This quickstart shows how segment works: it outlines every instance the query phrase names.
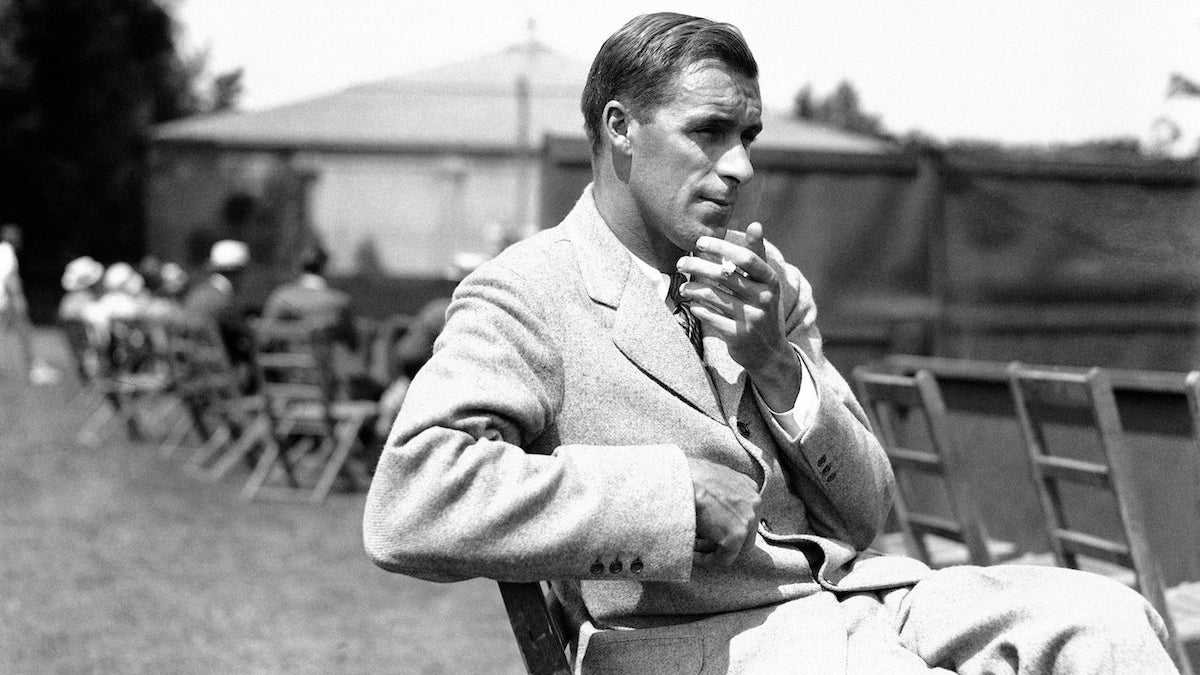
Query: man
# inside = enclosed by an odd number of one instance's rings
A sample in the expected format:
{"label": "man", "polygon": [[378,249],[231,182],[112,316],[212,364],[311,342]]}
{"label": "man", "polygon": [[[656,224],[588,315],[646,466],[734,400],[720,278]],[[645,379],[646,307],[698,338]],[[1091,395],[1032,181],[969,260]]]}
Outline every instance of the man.
{"label": "man", "polygon": [[216,322],[231,360],[235,366],[244,372],[242,377],[248,380],[251,345],[245,310],[239,294],[243,274],[250,260],[249,249],[244,242],[233,240],[220,240],[211,247],[208,264],[209,274],[186,294],[183,305],[185,311],[212,317]]}
{"label": "man", "polygon": [[[505,580],[550,579],[577,631],[576,668],[584,672],[963,673],[1172,672],[1159,618],[1137,594],[1102,577],[1047,567],[957,568],[933,572],[912,559],[864,554],[889,512],[891,470],[847,384],[821,353],[810,286],[764,239],[760,223],[747,226],[742,246],[725,239],[731,209],[754,172],[746,151],[761,127],[756,63],[735,27],[674,13],[638,16],[604,43],[589,73],[582,106],[593,149],[593,182],[565,220],[484,264],[458,287],[434,355],[414,379],[376,472],[363,519],[368,554],[383,568],[439,582],[481,576]],[[691,277],[676,292],[676,271]]]}
{"label": "man", "polygon": [[323,275],[328,261],[328,254],[320,246],[310,245],[302,251],[299,262],[300,274],[295,280],[284,284],[272,291],[264,306],[263,319],[270,321],[306,321],[314,326],[327,329],[333,342],[334,371],[347,398],[376,400],[383,392],[383,387],[368,376],[363,358],[359,354],[360,347],[350,295],[331,287]]}
{"label": "man", "polygon": [[17,338],[21,361],[20,366],[22,374],[31,385],[55,384],[60,378],[58,371],[36,356],[33,347],[32,327],[21,281],[17,255],[22,247],[23,235],[19,227],[11,223],[0,226],[0,333],[14,332]]}

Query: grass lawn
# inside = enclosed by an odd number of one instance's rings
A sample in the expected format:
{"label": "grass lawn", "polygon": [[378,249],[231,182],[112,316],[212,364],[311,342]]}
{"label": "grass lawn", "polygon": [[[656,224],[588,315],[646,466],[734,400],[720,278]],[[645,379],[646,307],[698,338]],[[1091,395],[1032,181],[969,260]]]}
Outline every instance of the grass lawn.
{"label": "grass lawn", "polygon": [[[101,447],[84,447],[73,439],[87,412],[71,398],[77,390],[73,378],[52,386],[24,387],[13,364],[14,346],[0,337],[0,606],[0,673],[524,673],[494,581],[481,580],[442,585],[389,574],[372,565],[361,549],[362,494],[333,494],[323,506],[240,502],[236,496],[245,474],[212,485],[199,482],[182,473],[178,460],[162,459],[154,446],[127,443],[114,428]],[[54,334],[39,333],[37,350],[67,372],[65,358]]]}

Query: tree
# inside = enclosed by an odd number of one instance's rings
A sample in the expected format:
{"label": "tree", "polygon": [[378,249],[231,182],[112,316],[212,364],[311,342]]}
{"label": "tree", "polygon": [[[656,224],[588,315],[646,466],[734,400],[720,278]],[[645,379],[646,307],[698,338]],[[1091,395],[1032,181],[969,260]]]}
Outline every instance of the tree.
{"label": "tree", "polygon": [[805,84],[794,98],[793,113],[798,118],[822,123],[857,133],[862,133],[880,137],[891,137],[883,128],[880,116],[865,112],[862,108],[858,92],[851,82],[843,79],[828,96],[823,99],[814,94],[811,85]]}
{"label": "tree", "polygon": [[[34,284],[39,276],[56,280],[66,259],[86,253],[102,259],[135,259],[142,254],[142,184],[147,167],[146,142],[153,124],[196,113],[203,103],[194,86],[203,64],[181,58],[176,48],[173,22],[165,6],[154,0],[9,0],[0,3],[0,166],[6,179],[0,183],[0,219],[23,224],[27,239],[26,274]],[[225,100],[236,100],[234,87]]]}

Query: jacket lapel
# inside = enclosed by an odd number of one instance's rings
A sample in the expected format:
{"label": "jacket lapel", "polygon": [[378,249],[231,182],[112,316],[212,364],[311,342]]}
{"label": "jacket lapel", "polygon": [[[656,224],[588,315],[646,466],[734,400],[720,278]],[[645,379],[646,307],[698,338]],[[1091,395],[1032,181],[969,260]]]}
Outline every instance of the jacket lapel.
{"label": "jacket lapel", "polygon": [[729,356],[726,343],[718,337],[705,334],[704,341],[705,360],[709,377],[716,392],[721,408],[727,418],[737,416],[745,390],[747,376],[745,370]]}
{"label": "jacket lapel", "polygon": [[612,330],[613,343],[627,358],[650,377],[705,414],[718,420],[723,419],[719,405],[702,363],[685,334],[647,280],[635,269],[629,253],[607,226],[596,209],[589,185],[564,222],[575,249],[584,283],[592,300],[615,311]]}

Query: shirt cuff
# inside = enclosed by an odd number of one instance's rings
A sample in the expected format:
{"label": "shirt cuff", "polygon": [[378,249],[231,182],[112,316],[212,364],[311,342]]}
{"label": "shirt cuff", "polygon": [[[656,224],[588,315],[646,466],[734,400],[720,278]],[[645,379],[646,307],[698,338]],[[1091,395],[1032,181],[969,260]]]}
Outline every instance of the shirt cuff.
{"label": "shirt cuff", "polygon": [[803,357],[797,352],[797,359],[803,372],[800,389],[792,408],[783,412],[776,412],[767,405],[758,392],[756,388],[752,387],[758,405],[762,411],[769,413],[768,417],[775,422],[776,426],[789,443],[797,443],[803,435],[813,425],[819,406],[818,393],[809,368]]}

